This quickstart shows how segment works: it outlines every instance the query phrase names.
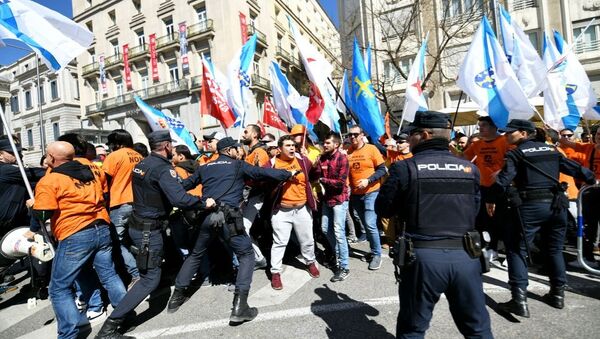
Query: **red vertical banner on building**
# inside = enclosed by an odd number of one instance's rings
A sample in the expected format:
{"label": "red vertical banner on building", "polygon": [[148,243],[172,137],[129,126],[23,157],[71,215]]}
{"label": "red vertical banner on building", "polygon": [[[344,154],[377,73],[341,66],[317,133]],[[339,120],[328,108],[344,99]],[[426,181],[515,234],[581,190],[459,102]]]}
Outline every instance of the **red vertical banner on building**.
{"label": "red vertical banner on building", "polygon": [[128,44],[124,44],[123,47],[123,60],[124,64],[125,80],[127,90],[130,90],[132,87],[131,74],[128,57]]}
{"label": "red vertical banner on building", "polygon": [[242,37],[242,44],[244,44],[247,42],[248,38],[248,28],[247,24],[246,17],[241,11],[239,14],[240,21],[240,25]]}
{"label": "red vertical banner on building", "polygon": [[183,73],[188,75],[189,71],[189,64],[187,50],[187,30],[186,23],[184,22],[179,24],[179,30],[180,50],[180,54],[182,65]]}
{"label": "red vertical banner on building", "polygon": [[156,50],[156,34],[151,34],[150,33],[149,38],[151,65],[151,72],[153,81],[158,81],[159,79]]}

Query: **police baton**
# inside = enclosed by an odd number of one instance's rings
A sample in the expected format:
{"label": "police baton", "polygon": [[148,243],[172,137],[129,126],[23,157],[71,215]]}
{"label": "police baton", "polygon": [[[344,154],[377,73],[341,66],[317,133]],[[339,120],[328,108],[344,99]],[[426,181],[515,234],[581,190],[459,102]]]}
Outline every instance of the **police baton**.
{"label": "police baton", "polygon": [[527,260],[529,264],[529,265],[533,265],[529,244],[526,237],[525,229],[524,225],[522,221],[521,214],[518,207],[517,206],[513,206],[515,212],[516,222],[518,223],[521,235],[524,242],[527,256]]}

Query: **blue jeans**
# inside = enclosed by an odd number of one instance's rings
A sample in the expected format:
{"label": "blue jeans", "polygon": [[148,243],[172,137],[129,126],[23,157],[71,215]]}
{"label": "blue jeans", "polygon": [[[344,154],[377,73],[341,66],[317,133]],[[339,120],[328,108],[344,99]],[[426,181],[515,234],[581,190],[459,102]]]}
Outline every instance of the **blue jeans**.
{"label": "blue jeans", "polygon": [[358,214],[363,225],[364,225],[368,240],[370,244],[371,254],[375,256],[381,256],[381,248],[380,235],[377,226],[377,216],[374,209],[375,201],[378,195],[378,190],[364,195],[351,195],[351,202],[352,206]]}
{"label": "blue jeans", "polygon": [[110,217],[111,221],[115,227],[120,243],[120,248],[124,263],[128,272],[132,278],[136,278],[140,275],[137,267],[135,258],[123,244],[123,240],[127,233],[127,229],[126,225],[133,212],[133,208],[131,204],[123,204],[115,208],[110,211]]}
{"label": "blue jeans", "polygon": [[326,203],[323,204],[322,209],[322,230],[329,242],[332,248],[335,248],[336,258],[337,256],[340,268],[348,269],[348,245],[346,240],[345,227],[346,218],[348,207],[348,200],[342,203],[331,207]]}
{"label": "blue jeans", "polygon": [[124,296],[126,292],[124,285],[115,270],[112,258],[112,246],[110,233],[108,225],[98,225],[78,232],[59,242],[52,266],[51,280],[49,288],[49,294],[56,317],[58,330],[58,338],[76,338],[78,333],[77,325],[81,319],[82,315],[78,310],[75,303],[75,296],[72,289],[74,282],[85,267],[88,261],[92,261],[95,270],[103,286],[108,292],[108,296],[112,305],[116,306]]}

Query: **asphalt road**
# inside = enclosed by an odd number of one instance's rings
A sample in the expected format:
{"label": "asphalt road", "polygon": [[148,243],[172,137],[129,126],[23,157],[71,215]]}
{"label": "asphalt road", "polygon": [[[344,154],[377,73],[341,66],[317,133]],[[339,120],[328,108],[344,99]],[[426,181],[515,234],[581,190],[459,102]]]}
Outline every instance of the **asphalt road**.
{"label": "asphalt road", "polygon": [[[166,305],[170,292],[167,287],[159,290],[137,308],[137,327],[127,334],[140,338],[314,338],[394,338],[398,307],[397,286],[394,280],[391,260],[385,257],[380,271],[368,271],[366,262],[360,260],[361,253],[369,248],[367,244],[355,245],[350,264],[351,273],[346,281],[334,283],[329,282],[332,272],[322,266],[320,278],[312,279],[307,272],[293,266],[287,266],[283,276],[284,290],[273,291],[264,270],[255,272],[250,298],[250,305],[259,307],[259,316],[254,321],[232,328],[228,323],[232,294],[225,285],[203,286],[175,314],[166,313]],[[600,278],[589,275],[580,269],[569,267],[569,289],[567,293],[565,310],[557,310],[544,304],[540,297],[548,291],[547,278],[530,272],[529,301],[532,318],[524,319],[496,312],[496,303],[507,301],[510,297],[506,282],[508,278],[506,268],[495,268],[484,277],[484,287],[494,335],[499,338],[597,338],[600,331]],[[40,300],[35,307],[28,309],[26,298],[17,290],[0,294],[0,338],[51,338],[56,336],[56,323],[49,300]],[[430,329],[427,333],[427,338],[453,338],[460,337],[449,312],[447,301],[443,297],[436,307]],[[81,329],[81,337],[93,337],[99,329],[104,317]],[[21,287],[28,279],[15,284]]]}

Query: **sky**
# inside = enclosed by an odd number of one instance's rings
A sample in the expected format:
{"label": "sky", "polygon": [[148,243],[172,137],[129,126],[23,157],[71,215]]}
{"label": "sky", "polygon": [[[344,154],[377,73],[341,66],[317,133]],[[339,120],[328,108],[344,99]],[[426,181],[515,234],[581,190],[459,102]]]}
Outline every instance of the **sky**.
{"label": "sky", "polygon": [[[68,17],[72,17],[72,4],[71,0],[33,0],[33,1],[49,8],[57,11]],[[30,52],[7,46],[0,48],[0,65],[9,65]],[[339,22],[337,6],[337,0],[318,0],[332,19],[335,26],[339,28]],[[24,44],[11,40],[7,44],[20,46],[29,49]]]}

